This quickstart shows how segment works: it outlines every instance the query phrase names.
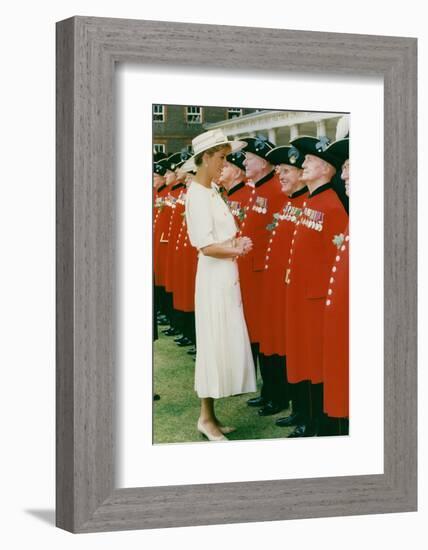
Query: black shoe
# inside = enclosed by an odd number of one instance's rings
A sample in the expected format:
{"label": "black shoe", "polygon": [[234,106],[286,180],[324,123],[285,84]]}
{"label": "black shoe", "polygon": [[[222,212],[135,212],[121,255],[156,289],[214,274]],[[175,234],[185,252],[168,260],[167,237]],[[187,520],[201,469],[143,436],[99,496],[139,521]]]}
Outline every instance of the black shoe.
{"label": "black shoe", "polygon": [[155,401],[161,400],[160,399],[160,395],[158,394],[154,394],[153,399]]}
{"label": "black shoe", "polygon": [[170,322],[166,319],[162,320],[157,320],[157,325],[160,326],[169,326],[170,324]]}
{"label": "black shoe", "polygon": [[180,335],[175,338],[174,337],[174,342],[178,343],[185,338],[185,336],[181,334]]}
{"label": "black shoe", "polygon": [[259,396],[259,397],[252,398],[247,400],[247,405],[253,407],[257,407],[264,406],[266,402],[265,401],[263,397]]}
{"label": "black shoe", "polygon": [[193,349],[188,350],[186,353],[193,356],[196,355],[197,351],[196,348],[191,348]]}
{"label": "black shoe", "polygon": [[161,326],[166,326],[170,324],[168,318],[164,315],[159,315],[157,318],[157,324]]}
{"label": "black shoe", "polygon": [[309,437],[313,437],[318,435],[318,431],[316,427],[313,423],[309,423],[305,424],[301,424],[297,425],[293,432],[287,436],[288,438]]}
{"label": "black shoe", "polygon": [[286,427],[295,426],[304,423],[304,418],[301,414],[297,413],[289,415],[290,416],[280,418],[275,420],[275,424],[280,427]]}
{"label": "black shoe", "polygon": [[192,345],[192,341],[186,337],[185,337],[181,339],[180,340],[177,344],[179,347],[184,347]]}
{"label": "black shoe", "polygon": [[180,332],[178,329],[177,329],[172,327],[164,331],[162,331],[164,335],[169,336],[175,336],[181,333]]}
{"label": "black shoe", "polygon": [[282,411],[286,408],[288,408],[288,403],[287,405],[283,404],[276,404],[270,401],[269,400],[258,412],[259,416],[270,416],[278,413]]}

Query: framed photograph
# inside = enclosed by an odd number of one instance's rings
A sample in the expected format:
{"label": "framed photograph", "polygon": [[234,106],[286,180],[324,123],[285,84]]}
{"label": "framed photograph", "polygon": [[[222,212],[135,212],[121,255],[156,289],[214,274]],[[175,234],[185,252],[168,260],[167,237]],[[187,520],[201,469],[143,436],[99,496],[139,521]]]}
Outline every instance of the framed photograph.
{"label": "framed photograph", "polygon": [[[130,20],[76,17],[57,23],[57,526],[75,533],[411,511],[417,508],[416,399],[416,40],[411,38],[356,35]],[[329,145],[320,138],[337,139],[337,124],[342,116],[350,116],[352,146],[352,213],[353,257],[350,274],[355,274],[351,307],[351,430],[347,437],[310,437],[292,441],[273,430],[247,437],[231,435],[229,444],[204,442],[199,433],[195,439],[187,432],[177,438],[177,425],[169,426],[167,414],[180,417],[178,409],[168,409],[165,394],[152,401],[157,388],[156,354],[152,370],[153,271],[151,233],[153,156],[169,158],[167,154],[186,149],[190,156],[195,137],[203,131],[223,132],[231,139],[242,142],[251,125],[256,142],[286,145],[301,133],[318,138],[321,149]],[[306,225],[314,230],[323,222],[309,212]],[[239,219],[241,204],[227,199],[231,209]],[[255,207],[262,214],[269,204],[259,198]],[[172,124],[171,135],[160,129],[161,125]],[[185,368],[193,369],[190,354]],[[192,331],[180,335],[192,340]]]}

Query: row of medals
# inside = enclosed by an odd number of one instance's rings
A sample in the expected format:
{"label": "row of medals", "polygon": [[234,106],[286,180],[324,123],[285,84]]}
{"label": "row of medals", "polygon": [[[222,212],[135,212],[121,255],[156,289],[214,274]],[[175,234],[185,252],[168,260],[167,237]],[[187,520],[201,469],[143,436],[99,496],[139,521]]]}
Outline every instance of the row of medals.
{"label": "row of medals", "polygon": [[267,212],[268,199],[263,197],[258,196],[260,197],[256,197],[255,203],[253,204],[252,209],[253,210],[260,214],[266,214]]}
{"label": "row of medals", "polygon": [[235,216],[239,216],[241,212],[241,203],[237,201],[228,201],[228,205],[230,209],[232,214]]}
{"label": "row of medals", "polygon": [[176,206],[177,198],[176,198],[169,194],[165,199],[165,204],[170,207],[174,209]]}
{"label": "row of medals", "polygon": [[323,230],[324,213],[322,212],[313,210],[308,208],[304,208],[302,217],[299,222],[309,228],[319,232]]}
{"label": "row of medals", "polygon": [[282,212],[282,214],[278,214],[277,216],[279,220],[291,221],[291,222],[295,223],[299,218],[302,212],[302,209],[291,205],[292,204],[287,204],[284,208]]}
{"label": "row of medals", "polygon": [[179,196],[176,200],[176,204],[177,203],[181,205],[184,205],[185,203],[186,191],[181,191],[180,195]]}
{"label": "row of medals", "polygon": [[176,198],[171,195],[166,196],[168,197],[160,197],[156,198],[155,203],[155,208],[160,208],[164,205],[165,205],[172,208],[176,208],[176,204],[184,205],[185,203],[185,192],[181,192],[180,197]]}

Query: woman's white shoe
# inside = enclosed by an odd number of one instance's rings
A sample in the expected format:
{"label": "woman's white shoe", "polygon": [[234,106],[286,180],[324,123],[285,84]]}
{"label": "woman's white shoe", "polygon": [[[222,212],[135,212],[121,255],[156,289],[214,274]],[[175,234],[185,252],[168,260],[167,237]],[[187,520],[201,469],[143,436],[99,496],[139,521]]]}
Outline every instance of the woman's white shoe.
{"label": "woman's white shoe", "polygon": [[[198,420],[197,427],[198,431],[203,435],[210,441],[228,441],[228,440],[223,433],[220,435],[215,435],[211,434],[207,431],[206,430]],[[220,430],[221,432],[221,428],[219,428]]]}
{"label": "woman's white shoe", "polygon": [[221,426],[219,425],[218,427],[220,431],[224,434],[229,434],[236,431],[236,428],[231,426]]}

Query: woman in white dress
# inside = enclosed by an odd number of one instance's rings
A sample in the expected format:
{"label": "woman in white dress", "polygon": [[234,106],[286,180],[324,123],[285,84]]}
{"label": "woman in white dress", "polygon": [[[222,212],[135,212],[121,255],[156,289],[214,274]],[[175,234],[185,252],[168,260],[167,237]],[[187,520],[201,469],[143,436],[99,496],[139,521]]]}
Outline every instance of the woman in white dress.
{"label": "woman in white dress", "polygon": [[221,130],[213,130],[196,137],[192,143],[195,155],[186,164],[188,169],[193,163],[196,173],[189,186],[186,197],[186,220],[190,243],[199,250],[195,290],[195,314],[197,350],[195,370],[195,389],[201,400],[201,408],[197,429],[211,441],[226,440],[225,433],[229,433],[234,429],[222,425],[215,415],[213,399],[256,391],[255,370],[242,305],[236,258],[250,250],[253,243],[247,238],[236,238],[237,229],[234,218],[214,182],[218,180],[226,159],[227,154],[245,146],[245,142],[229,141]]}

